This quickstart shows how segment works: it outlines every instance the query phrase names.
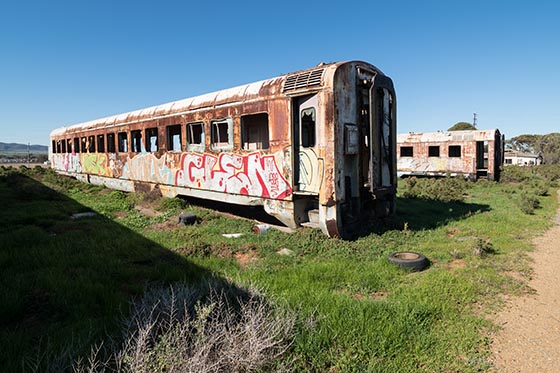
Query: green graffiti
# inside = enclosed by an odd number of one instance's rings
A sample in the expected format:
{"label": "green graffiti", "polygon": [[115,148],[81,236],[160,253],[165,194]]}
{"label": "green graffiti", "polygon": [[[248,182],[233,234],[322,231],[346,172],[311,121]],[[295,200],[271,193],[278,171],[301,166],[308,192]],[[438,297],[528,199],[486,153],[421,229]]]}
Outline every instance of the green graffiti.
{"label": "green graffiti", "polygon": [[107,157],[106,155],[101,153],[102,154],[82,154],[82,168],[83,172],[93,174],[101,175],[106,176],[110,174],[108,170]]}

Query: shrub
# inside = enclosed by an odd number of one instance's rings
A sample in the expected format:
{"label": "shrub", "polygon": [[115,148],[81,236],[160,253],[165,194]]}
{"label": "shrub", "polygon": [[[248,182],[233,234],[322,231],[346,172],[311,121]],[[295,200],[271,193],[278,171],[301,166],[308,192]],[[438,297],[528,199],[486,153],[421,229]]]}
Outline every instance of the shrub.
{"label": "shrub", "polygon": [[504,183],[517,182],[522,182],[532,177],[531,169],[530,167],[526,167],[514,165],[509,165],[504,167],[501,173],[500,178],[500,182]]}
{"label": "shrub", "polygon": [[528,215],[533,214],[536,208],[538,208],[540,203],[538,198],[535,194],[531,192],[523,191],[520,195],[516,202],[521,211]]}
{"label": "shrub", "polygon": [[93,348],[87,363],[80,360],[74,364],[74,371],[81,372],[114,369],[120,371],[143,372],[198,372],[253,371],[271,367],[276,359],[286,351],[291,341],[296,318],[294,312],[285,308],[280,308],[268,302],[256,288],[243,289],[217,281],[211,281],[199,286],[179,284],[166,288],[154,288],[146,292],[143,298],[134,304],[131,315],[123,321],[123,342],[113,346],[107,351],[101,351],[100,347]]}
{"label": "shrub", "polygon": [[424,178],[419,178],[413,177],[405,179],[405,186],[402,193],[403,197],[408,198],[432,200],[436,200],[444,202],[458,202],[464,200],[466,191],[470,186],[469,182],[461,178],[456,178],[448,177],[440,179]]}
{"label": "shrub", "polygon": [[538,196],[544,196],[548,195],[548,193],[550,186],[550,182],[539,177],[535,176],[535,177],[525,182],[526,184],[526,189],[531,191]]}

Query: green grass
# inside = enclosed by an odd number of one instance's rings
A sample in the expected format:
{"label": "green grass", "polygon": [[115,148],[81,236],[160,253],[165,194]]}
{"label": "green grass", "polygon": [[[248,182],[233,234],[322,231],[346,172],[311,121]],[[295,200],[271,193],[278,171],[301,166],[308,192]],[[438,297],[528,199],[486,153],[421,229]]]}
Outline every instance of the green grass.
{"label": "green grass", "polygon": [[[55,355],[70,343],[79,345],[76,354],[86,353],[90,345],[111,336],[118,336],[118,316],[128,311],[128,302],[142,294],[147,284],[165,284],[183,280],[194,282],[212,276],[242,284],[253,283],[272,296],[282,298],[299,313],[296,336],[283,362],[295,370],[407,372],[424,371],[482,371],[490,369],[489,354],[490,333],[496,328],[486,317],[500,306],[500,295],[527,292],[527,286],[519,278],[531,276],[526,254],[531,249],[530,240],[549,226],[557,204],[556,194],[538,197],[540,207],[528,216],[513,201],[521,194],[522,184],[477,183],[468,189],[463,202],[446,202],[399,197],[397,215],[352,242],[326,238],[317,231],[301,229],[291,235],[274,230],[263,236],[253,235],[250,221],[226,217],[214,211],[188,204],[182,199],[156,199],[148,195],[124,193],[84,184],[54,175],[48,170],[4,171],[0,172],[0,217],[4,223],[0,229],[0,323],[0,364],[10,371],[18,371],[24,361],[36,359],[39,353],[49,350]],[[390,264],[385,257],[396,250],[420,251],[432,261],[429,269],[418,273],[409,273]],[[176,225],[180,211],[195,213],[200,219],[195,226]],[[95,210],[97,216],[73,220],[70,214]],[[492,248],[492,252],[477,256],[476,248],[482,244]],[[221,233],[244,233],[240,238],[225,238]],[[290,249],[294,255],[284,256],[276,253],[281,248]],[[235,259],[242,256],[252,259],[242,264]],[[154,213],[148,214],[138,206],[151,209]]]}

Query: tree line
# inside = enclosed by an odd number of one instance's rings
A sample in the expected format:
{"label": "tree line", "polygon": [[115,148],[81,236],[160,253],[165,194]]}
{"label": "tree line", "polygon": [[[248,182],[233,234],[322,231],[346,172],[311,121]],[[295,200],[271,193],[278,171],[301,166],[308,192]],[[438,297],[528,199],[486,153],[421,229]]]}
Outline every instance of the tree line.
{"label": "tree line", "polygon": [[506,141],[506,146],[511,149],[523,152],[542,155],[543,163],[549,164],[560,163],[560,133],[551,133],[543,135],[533,134],[525,134],[514,137]]}

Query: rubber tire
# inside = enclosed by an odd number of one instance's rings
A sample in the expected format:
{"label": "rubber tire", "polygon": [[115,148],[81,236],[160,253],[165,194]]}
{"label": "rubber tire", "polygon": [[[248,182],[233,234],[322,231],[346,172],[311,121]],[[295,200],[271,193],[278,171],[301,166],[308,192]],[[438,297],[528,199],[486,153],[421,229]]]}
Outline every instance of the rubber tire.
{"label": "rubber tire", "polygon": [[425,269],[429,264],[428,259],[422,254],[414,252],[406,251],[408,252],[396,252],[392,253],[388,256],[388,260],[392,263],[402,268],[414,271],[421,271]]}

